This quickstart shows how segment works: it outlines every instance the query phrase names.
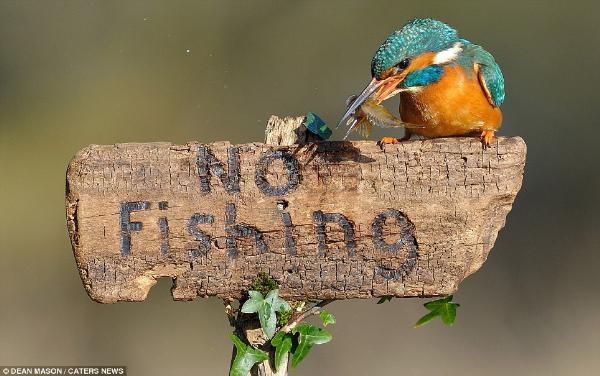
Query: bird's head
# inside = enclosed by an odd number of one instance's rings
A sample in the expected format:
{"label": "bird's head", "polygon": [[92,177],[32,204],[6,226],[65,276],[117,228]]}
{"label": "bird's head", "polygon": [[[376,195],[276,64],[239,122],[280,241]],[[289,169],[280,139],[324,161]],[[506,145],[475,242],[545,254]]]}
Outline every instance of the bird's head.
{"label": "bird's head", "polygon": [[389,35],[376,51],[371,63],[372,80],[348,108],[338,126],[344,122],[366,99],[373,95],[375,100],[379,103],[392,97],[404,89],[403,84],[405,79],[411,72],[423,69],[431,65],[438,65],[453,60],[460,51],[460,45],[459,38],[455,30],[443,22],[431,19],[414,19],[398,30]]}

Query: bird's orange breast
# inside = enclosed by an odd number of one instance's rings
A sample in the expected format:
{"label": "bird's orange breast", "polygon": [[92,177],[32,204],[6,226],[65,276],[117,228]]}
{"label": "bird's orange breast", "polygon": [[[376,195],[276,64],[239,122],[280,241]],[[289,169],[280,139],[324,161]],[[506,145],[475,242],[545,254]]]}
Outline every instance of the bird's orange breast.
{"label": "bird's orange breast", "polygon": [[411,129],[411,132],[427,137],[437,137],[465,135],[473,132],[485,130],[495,130],[500,127],[502,120],[502,114],[499,108],[493,105],[488,99],[475,71],[465,72],[463,67],[458,65],[444,67],[444,73],[438,82],[425,86],[414,92],[401,92],[400,97],[400,114],[403,121],[424,126],[424,128]]}

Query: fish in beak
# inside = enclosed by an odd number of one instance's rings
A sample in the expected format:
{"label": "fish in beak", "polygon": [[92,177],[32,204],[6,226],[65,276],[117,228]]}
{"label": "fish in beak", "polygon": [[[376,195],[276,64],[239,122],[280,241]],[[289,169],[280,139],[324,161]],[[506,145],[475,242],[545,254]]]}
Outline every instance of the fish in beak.
{"label": "fish in beak", "polygon": [[[337,125],[336,129],[346,122],[365,101],[372,96],[375,102],[379,104],[385,100],[392,97],[403,89],[398,88],[406,76],[407,72],[402,72],[380,80],[374,77],[365,88],[354,100],[349,103],[346,111]],[[358,122],[356,121],[352,121],[345,139]]]}

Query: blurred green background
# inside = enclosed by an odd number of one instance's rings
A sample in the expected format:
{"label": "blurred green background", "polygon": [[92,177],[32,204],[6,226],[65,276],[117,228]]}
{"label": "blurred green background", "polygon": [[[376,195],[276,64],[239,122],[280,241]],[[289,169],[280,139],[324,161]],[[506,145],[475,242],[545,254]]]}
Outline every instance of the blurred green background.
{"label": "blurred green background", "polygon": [[442,19],[457,28],[464,37],[482,44],[496,56],[508,81],[502,135],[521,135],[529,149],[524,186],[485,266],[463,284],[455,299],[462,304],[455,326],[449,329],[436,322],[417,330],[411,327],[424,310],[419,299],[399,300],[380,306],[373,301],[338,301],[330,307],[338,319],[332,343],[315,349],[294,374],[299,375],[483,375],[590,375],[600,373],[600,275],[598,119],[600,36],[597,2],[570,1],[560,4],[526,1],[461,2],[371,1],[1,1],[0,6],[0,201],[0,364],[69,365],[111,364],[128,365],[130,375],[225,375],[231,351],[228,325],[219,299],[203,299],[185,303],[171,302],[168,281],[163,279],[151,292],[147,302],[101,305],[90,301],[81,285],[66,232],[64,209],[64,176],[68,161],[77,150],[91,143],[105,144],[133,141],[209,142],[227,139],[235,143],[262,141],[265,122],[270,114],[300,115],[312,110],[332,124],[342,114],[345,97],[362,89],[369,78],[369,60],[382,39],[412,17],[427,16]]}

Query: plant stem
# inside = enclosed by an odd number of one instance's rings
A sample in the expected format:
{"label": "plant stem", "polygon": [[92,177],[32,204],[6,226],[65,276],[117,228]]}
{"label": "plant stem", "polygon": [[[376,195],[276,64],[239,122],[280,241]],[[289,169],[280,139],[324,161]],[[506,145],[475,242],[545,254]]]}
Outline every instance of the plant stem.
{"label": "plant stem", "polygon": [[279,331],[287,333],[294,329],[297,325],[308,317],[314,315],[320,314],[322,308],[327,305],[334,301],[332,298],[328,300],[323,300],[318,303],[312,307],[298,314],[293,316],[289,323],[282,327]]}

